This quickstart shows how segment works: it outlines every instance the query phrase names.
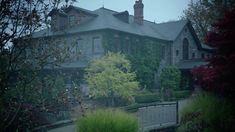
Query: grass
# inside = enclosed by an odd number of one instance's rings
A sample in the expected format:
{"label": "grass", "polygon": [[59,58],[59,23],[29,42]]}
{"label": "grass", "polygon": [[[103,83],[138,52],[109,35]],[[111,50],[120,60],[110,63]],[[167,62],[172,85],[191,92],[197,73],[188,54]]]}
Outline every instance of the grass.
{"label": "grass", "polygon": [[125,112],[120,110],[108,109],[102,109],[95,111],[86,113],[85,117],[81,117],[80,120],[79,118],[76,124],[77,126],[77,131],[82,132],[137,132],[138,130],[138,121],[136,117]]}
{"label": "grass", "polygon": [[232,128],[234,131],[233,124],[235,122],[234,115],[234,108],[227,100],[223,99],[211,94],[203,94],[193,99],[191,103],[186,106],[181,112],[181,119],[180,126],[178,130],[179,131],[203,131],[201,132],[208,131],[231,131]]}

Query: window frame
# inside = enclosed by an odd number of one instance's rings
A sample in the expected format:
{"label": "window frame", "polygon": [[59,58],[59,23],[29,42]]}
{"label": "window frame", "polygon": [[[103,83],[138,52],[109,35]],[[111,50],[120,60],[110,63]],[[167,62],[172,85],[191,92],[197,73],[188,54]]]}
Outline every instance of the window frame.
{"label": "window frame", "polygon": [[96,39],[100,39],[100,45],[101,47],[99,48],[104,48],[102,46],[101,37],[97,36],[95,37],[93,37],[92,40],[92,54],[99,54],[103,53],[103,50],[96,51],[95,48],[95,41]]}

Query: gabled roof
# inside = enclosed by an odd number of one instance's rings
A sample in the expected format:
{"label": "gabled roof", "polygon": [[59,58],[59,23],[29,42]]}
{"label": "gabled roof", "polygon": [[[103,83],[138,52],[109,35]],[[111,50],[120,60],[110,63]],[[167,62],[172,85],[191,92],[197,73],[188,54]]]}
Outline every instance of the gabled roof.
{"label": "gabled roof", "polygon": [[97,16],[97,14],[92,11],[88,10],[78,7],[77,7],[70,5],[69,7],[64,9],[64,10],[66,13],[70,11],[70,10],[74,10],[78,12],[79,14],[80,12],[93,16]]}
{"label": "gabled roof", "polygon": [[159,24],[145,20],[144,19],[143,25],[136,24],[134,21],[134,16],[130,15],[129,18],[129,23],[127,23],[119,19],[115,14],[120,13],[109,9],[104,8],[100,8],[94,11],[90,11],[77,7],[70,7],[67,9],[71,8],[75,8],[74,9],[83,11],[97,16],[93,18],[93,19],[83,24],[81,24],[76,27],[71,28],[60,31],[53,32],[49,29],[43,30],[34,34],[33,33],[33,37],[42,37],[47,36],[62,35],[66,32],[68,34],[78,33],[90,31],[106,29],[110,29],[129,33],[137,35],[150,37],[162,40],[170,41],[174,41],[183,29],[185,25],[186,25],[190,22],[188,20],[184,20],[174,21],[163,23],[159,23]]}

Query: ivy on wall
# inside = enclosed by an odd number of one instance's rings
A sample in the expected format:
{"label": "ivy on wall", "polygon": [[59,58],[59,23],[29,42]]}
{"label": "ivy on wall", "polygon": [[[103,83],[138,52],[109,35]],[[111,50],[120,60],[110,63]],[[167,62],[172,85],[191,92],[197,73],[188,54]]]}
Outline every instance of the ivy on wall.
{"label": "ivy on wall", "polygon": [[162,55],[162,46],[159,41],[154,39],[132,35],[126,33],[110,31],[107,31],[103,33],[103,46],[106,53],[107,51],[114,52],[120,52],[126,55],[131,62],[133,70],[134,71],[136,71],[138,81],[139,81],[142,88],[146,88],[150,89],[154,88],[154,75],[158,68]]}

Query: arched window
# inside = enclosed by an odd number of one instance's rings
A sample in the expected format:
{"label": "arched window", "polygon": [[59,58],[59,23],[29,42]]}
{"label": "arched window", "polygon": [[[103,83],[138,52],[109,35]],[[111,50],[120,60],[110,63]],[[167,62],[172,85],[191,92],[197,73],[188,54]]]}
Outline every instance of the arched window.
{"label": "arched window", "polygon": [[185,60],[189,59],[189,44],[188,39],[185,38],[183,41],[183,59]]}

